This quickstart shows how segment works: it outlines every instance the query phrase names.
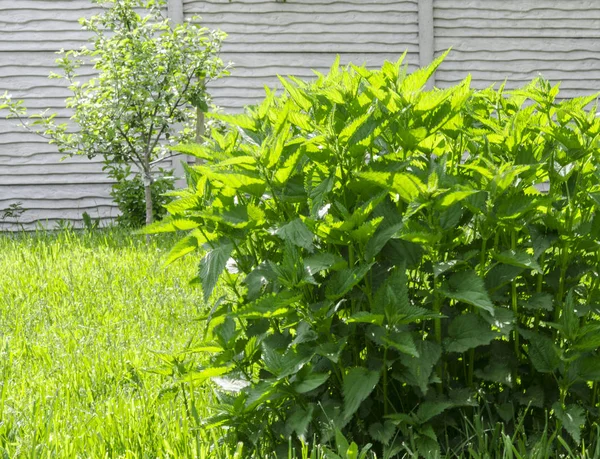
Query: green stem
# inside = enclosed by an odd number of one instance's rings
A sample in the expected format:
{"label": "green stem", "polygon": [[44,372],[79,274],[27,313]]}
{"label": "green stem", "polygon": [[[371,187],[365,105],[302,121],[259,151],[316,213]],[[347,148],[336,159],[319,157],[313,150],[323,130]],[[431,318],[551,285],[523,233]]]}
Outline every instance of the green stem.
{"label": "green stem", "polygon": [[560,318],[561,310],[562,312],[563,300],[565,291],[566,277],[566,273],[568,265],[569,249],[570,249],[568,241],[565,241],[561,250],[561,256],[560,273],[559,286],[554,313],[554,322],[558,322]]}
{"label": "green stem", "polygon": [[[516,279],[513,279],[511,283],[511,300],[512,310],[515,316],[515,320],[516,326],[514,331],[513,336],[515,355],[519,362],[521,358],[520,348],[518,326],[519,325],[517,289]],[[511,231],[511,249],[516,252],[516,231]]]}
{"label": "green stem", "polygon": [[[546,254],[545,252],[541,254],[539,263],[541,270],[537,277],[536,289],[536,293],[542,293],[544,273],[545,258]],[[541,311],[537,310],[535,315],[534,326],[535,332],[537,333],[539,327],[540,317]]]}
{"label": "green stem", "polygon": [[[479,275],[483,280],[485,273],[485,267],[487,244],[487,238],[482,239],[482,245],[480,253],[480,258],[478,270],[479,271]],[[469,387],[473,387],[474,363],[475,358],[475,354],[474,349],[470,349],[468,357],[469,362],[468,365],[468,383]],[[472,308],[474,313],[474,308]]]}
{"label": "green stem", "polygon": [[384,409],[384,416],[388,416],[388,406],[389,402],[388,397],[388,376],[387,359],[387,355],[388,349],[386,346],[384,350],[383,361],[383,387]]}
{"label": "green stem", "polygon": [[[438,280],[434,277],[434,300],[433,309],[437,316],[441,311],[442,302],[440,294],[438,292]],[[441,346],[442,338],[441,318],[437,317],[434,320],[434,334],[436,343]],[[439,375],[441,380],[443,380],[443,375],[444,357],[443,353],[437,366]],[[442,384],[444,383],[439,383],[437,386],[438,393],[442,394]]]}

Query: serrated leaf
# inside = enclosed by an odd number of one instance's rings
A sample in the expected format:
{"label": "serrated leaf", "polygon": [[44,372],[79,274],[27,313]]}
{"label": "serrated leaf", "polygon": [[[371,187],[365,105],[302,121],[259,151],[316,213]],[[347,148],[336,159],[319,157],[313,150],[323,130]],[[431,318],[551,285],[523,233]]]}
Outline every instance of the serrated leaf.
{"label": "serrated leaf", "polygon": [[492,314],[486,311],[481,311],[481,317],[489,324],[494,327],[498,329],[502,335],[507,336],[514,329],[515,321],[515,315],[511,310],[504,307],[494,307],[494,313]]}
{"label": "serrated leaf", "polygon": [[378,422],[373,424],[369,427],[369,433],[371,437],[385,445],[387,445],[394,435],[396,431],[396,427],[392,421],[385,421],[383,424]]}
{"label": "serrated leaf", "polygon": [[169,264],[191,252],[200,248],[205,241],[199,242],[198,237],[195,235],[190,234],[179,241],[172,247],[167,257],[165,264]]}
{"label": "serrated leaf", "polygon": [[273,270],[270,265],[266,263],[263,263],[259,265],[251,272],[247,275],[243,282],[247,285],[248,291],[248,300],[252,301],[259,297],[263,288],[267,286],[271,282],[275,281],[277,279],[277,275]]}
{"label": "serrated leaf", "polygon": [[334,363],[338,363],[341,354],[347,343],[347,339],[343,338],[336,343],[325,343],[318,346],[316,350],[316,354],[325,357]]}
{"label": "serrated leaf", "polygon": [[309,392],[319,387],[325,383],[329,379],[330,375],[329,373],[311,373],[305,377],[301,380],[294,383],[293,387],[296,392],[302,394]]}
{"label": "serrated leaf", "polygon": [[288,351],[283,354],[270,346],[263,340],[262,347],[262,359],[267,370],[279,379],[283,378],[296,373],[312,358],[312,354],[308,353],[301,353],[294,349],[288,349]]}
{"label": "serrated leaf", "polygon": [[398,194],[402,200],[409,203],[413,201],[421,192],[425,191],[425,187],[420,179],[416,176],[411,174],[405,173],[375,172],[364,172],[357,175],[361,178]]}
{"label": "serrated leaf", "polygon": [[543,273],[539,264],[535,261],[534,257],[524,252],[518,252],[514,250],[508,250],[499,254],[495,254],[494,257],[500,262],[505,264],[527,269],[533,270],[539,273]]}
{"label": "serrated leaf", "polygon": [[360,282],[371,268],[372,264],[365,264],[357,267],[345,269],[335,272],[328,282],[325,293],[327,299],[334,300],[341,298]]}
{"label": "serrated leaf", "polygon": [[284,78],[278,75],[278,77],[282,85],[290,95],[293,100],[297,105],[297,106],[306,111],[310,110],[312,103],[310,99],[303,90],[295,86]]}
{"label": "serrated leaf", "polygon": [[491,330],[489,324],[479,316],[474,314],[461,314],[453,319],[448,329],[449,336],[445,342],[446,352],[456,352],[461,353],[478,346],[489,344],[493,339],[500,335],[496,332]]}
{"label": "serrated leaf", "polygon": [[197,371],[192,371],[185,374],[183,376],[181,379],[187,382],[196,384],[200,384],[214,377],[220,376],[225,374],[232,370],[232,366],[223,366],[221,367],[211,367]]}
{"label": "serrated leaf", "polygon": [[576,374],[579,379],[586,382],[591,381],[600,381],[600,356],[594,355],[589,355],[577,359],[574,365]]}
{"label": "serrated leaf", "polygon": [[459,191],[454,191],[444,194],[438,203],[441,208],[449,207],[456,203],[457,203],[478,192],[478,190],[463,190]]}
{"label": "serrated leaf", "polygon": [[208,302],[213,290],[226,267],[227,262],[230,257],[233,250],[233,244],[229,243],[220,243],[213,249],[207,252],[200,262],[199,269],[199,277],[202,287],[205,302]]}
{"label": "serrated leaf", "polygon": [[361,311],[353,315],[345,321],[348,323],[364,323],[382,325],[384,318],[384,314],[376,314],[370,313],[366,311]]}
{"label": "serrated leaf", "polygon": [[595,350],[600,347],[600,324],[596,323],[589,323],[582,326],[579,330],[578,336],[574,344],[573,349],[581,351],[588,351]]}
{"label": "serrated leaf", "polygon": [[288,241],[297,246],[305,249],[310,252],[314,251],[314,246],[312,241],[314,236],[312,232],[308,228],[300,218],[297,218],[279,228],[275,233],[278,236],[283,240]]}
{"label": "serrated leaf", "polygon": [[524,330],[520,332],[529,340],[529,357],[536,370],[542,373],[552,373],[558,370],[561,362],[559,354],[553,341],[549,338],[538,333],[533,333],[533,332],[524,334]]}
{"label": "serrated leaf", "polygon": [[448,298],[463,302],[484,310],[494,315],[494,307],[485,288],[483,281],[474,271],[464,271],[453,274],[449,280],[449,288],[444,289],[440,289],[440,293]]}
{"label": "serrated leaf", "polygon": [[290,434],[295,432],[300,439],[304,441],[306,440],[305,436],[309,425],[313,418],[314,404],[310,404],[305,408],[298,405],[286,420],[286,429],[289,435]]}
{"label": "serrated leaf", "polygon": [[586,422],[585,412],[583,408],[575,404],[571,404],[563,408],[559,402],[555,402],[552,406],[555,415],[560,421],[563,427],[573,439],[578,446],[581,441],[581,428],[585,426]]}
{"label": "serrated leaf", "polygon": [[553,298],[551,294],[542,292],[540,293],[535,293],[528,299],[522,302],[523,308],[531,310],[538,310],[553,311]]}
{"label": "serrated leaf", "polygon": [[362,367],[356,367],[350,369],[345,375],[343,381],[344,411],[344,418],[349,419],[358,409],[360,405],[371,393],[375,389],[380,378],[380,372],[372,371]]}
{"label": "serrated leaf", "polygon": [[419,407],[416,413],[420,423],[425,423],[434,417],[440,414],[450,407],[454,406],[453,402],[447,401],[426,401],[419,404]]}
{"label": "serrated leaf", "polygon": [[411,385],[419,388],[423,394],[427,393],[431,374],[434,367],[441,357],[441,349],[438,344],[430,341],[420,341],[415,343],[419,358],[404,354],[400,355],[400,362],[407,368],[403,375],[403,381]]}
{"label": "serrated leaf", "polygon": [[160,221],[155,222],[147,226],[136,232],[138,234],[152,234],[168,232],[185,231],[197,228],[202,224],[198,221],[179,217],[168,217]]}
{"label": "serrated leaf", "polygon": [[415,442],[419,453],[422,457],[430,459],[440,459],[441,455],[439,442],[435,433],[431,425],[427,424],[427,425],[421,427],[419,434]]}
{"label": "serrated leaf", "polygon": [[476,377],[483,380],[505,385],[509,387],[513,386],[513,380],[512,370],[506,361],[502,360],[492,360],[484,369],[476,369],[474,373]]}
{"label": "serrated leaf", "polygon": [[264,296],[239,308],[236,314],[238,318],[252,318],[254,319],[263,318],[267,319],[285,315],[289,312],[290,308],[289,307],[301,299],[301,295],[295,294],[292,292],[285,292],[276,294],[275,293]]}
{"label": "serrated leaf", "polygon": [[381,337],[384,344],[399,351],[399,352],[410,355],[414,357],[419,357],[419,353],[417,349],[411,333],[407,331],[402,332],[392,332],[385,335]]}
{"label": "serrated leaf", "polygon": [[337,270],[345,268],[347,265],[346,261],[340,256],[330,253],[324,252],[326,253],[319,253],[304,259],[303,261],[305,270],[311,275],[313,275],[328,269]]}
{"label": "serrated leaf", "polygon": [[403,228],[403,223],[401,222],[390,226],[378,228],[372,238],[368,240],[365,246],[365,260],[373,260],[381,251],[390,239]]}
{"label": "serrated leaf", "polygon": [[389,324],[406,324],[420,320],[442,316],[422,307],[410,304],[408,293],[408,282],[403,264],[393,270],[375,294],[373,311],[379,314],[384,313]]}

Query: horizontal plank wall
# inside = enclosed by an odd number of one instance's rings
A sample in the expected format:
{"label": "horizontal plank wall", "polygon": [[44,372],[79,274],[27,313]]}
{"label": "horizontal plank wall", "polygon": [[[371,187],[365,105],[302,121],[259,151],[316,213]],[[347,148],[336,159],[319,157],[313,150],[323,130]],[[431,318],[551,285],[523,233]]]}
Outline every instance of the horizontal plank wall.
{"label": "horizontal plank wall", "polygon": [[[168,9],[175,21],[201,16],[201,23],[208,28],[220,28],[229,34],[223,49],[223,60],[233,62],[231,76],[210,84],[215,103],[227,111],[240,112],[246,104],[258,103],[264,94],[263,86],[278,87],[277,75],[314,76],[312,70],[327,71],[337,54],[343,63],[352,62],[377,67],[385,60],[395,60],[406,50],[410,70],[452,47],[452,51],[435,76],[435,86],[445,87],[458,82],[471,72],[474,86],[481,88],[506,79],[509,88],[520,86],[540,74],[554,82],[562,81],[562,97],[572,97],[600,91],[600,0],[340,0],[168,0]],[[81,223],[83,211],[107,221],[118,214],[109,194],[111,183],[102,171],[101,159],[72,158],[61,161],[61,155],[44,140],[17,127],[15,120],[5,120],[0,114],[0,217],[9,205],[21,202],[26,211],[20,219],[25,228],[34,228],[38,221],[51,226],[63,219]],[[56,50],[79,48],[87,39],[78,22],[79,17],[88,17],[99,10],[90,0],[0,0],[0,94],[6,90],[35,112],[48,108],[66,120],[71,114],[62,107],[69,92],[61,81],[47,79],[48,74],[55,69]],[[92,75],[92,69],[82,69],[83,77]],[[6,222],[0,222],[0,230],[7,228]]]}
{"label": "horizontal plank wall", "polygon": [[468,72],[472,74],[474,86],[481,88],[506,79],[508,89],[521,86],[540,74],[554,83],[561,81],[561,97],[574,97],[600,91],[600,0],[434,0],[434,15],[435,47],[437,56],[451,46],[453,50],[437,73],[436,80],[439,86],[448,86],[462,80]]}
{"label": "horizontal plank wall", "polygon": [[[84,157],[61,160],[62,155],[44,140],[18,126],[16,120],[7,120],[0,114],[0,218],[10,204],[21,203],[26,210],[19,221],[28,229],[34,228],[37,221],[52,227],[61,219],[80,222],[84,211],[94,218],[109,219],[116,215],[116,209],[109,195],[111,183],[102,171],[99,158],[91,161]],[[54,61],[58,57],[55,52],[61,49],[76,49],[85,44],[87,39],[78,22],[79,17],[88,17],[100,10],[88,0],[0,0],[0,93],[9,92],[15,100],[22,99],[33,114],[48,108],[67,120],[70,113],[64,109],[64,98],[70,95],[63,81],[47,78],[51,71],[57,71]],[[91,75],[91,69],[82,69],[81,73],[83,77]],[[0,225],[0,230],[6,227],[6,223]]]}
{"label": "horizontal plank wall", "polygon": [[289,0],[282,2],[270,0],[184,0],[184,15],[189,19],[196,15],[201,16],[203,25],[210,28],[219,28],[229,34],[223,48],[223,59],[235,63],[230,77],[218,81],[210,86],[216,104],[229,111],[241,111],[245,104],[257,103],[264,94],[263,86],[277,87],[277,75],[292,75],[304,78],[314,77],[313,69],[323,72],[329,68],[339,53],[342,63],[353,62],[359,64],[365,63],[373,67],[380,66],[385,59],[396,61],[404,51],[408,51],[407,61],[413,69],[419,64],[419,46],[418,5],[417,0]]}

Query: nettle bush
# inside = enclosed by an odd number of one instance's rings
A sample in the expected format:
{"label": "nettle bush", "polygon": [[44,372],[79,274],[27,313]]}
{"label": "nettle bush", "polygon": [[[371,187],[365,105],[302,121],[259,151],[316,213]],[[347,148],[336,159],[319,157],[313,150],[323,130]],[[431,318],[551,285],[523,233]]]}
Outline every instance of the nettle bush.
{"label": "nettle bush", "polygon": [[[337,65],[310,84],[293,78],[281,80],[286,91],[280,97],[269,91],[263,103],[238,116],[218,116],[231,127],[225,134],[215,131],[205,145],[187,145],[180,149],[206,161],[189,169],[189,186],[167,207],[172,216],[149,231],[190,230],[171,252],[170,261],[197,249],[204,250],[197,277],[210,304],[203,344],[186,352],[202,354],[203,366],[186,365],[186,382],[215,378],[215,415],[204,427],[224,426],[233,440],[246,442],[259,456],[297,439],[327,441],[344,437],[359,444],[373,443],[375,449],[389,458],[410,442],[423,457],[466,451],[476,441],[461,434],[466,418],[480,411],[484,429],[497,436],[518,432],[525,448],[533,448],[538,438],[550,438],[549,448],[572,448],[594,436],[598,415],[598,383],[600,379],[599,261],[600,221],[599,118],[584,109],[596,96],[557,102],[558,89],[539,79],[519,91],[471,90],[469,77],[455,87],[427,91],[422,88],[443,58],[407,76],[400,63],[385,63],[380,71]],[[221,280],[223,296],[212,295]]]}

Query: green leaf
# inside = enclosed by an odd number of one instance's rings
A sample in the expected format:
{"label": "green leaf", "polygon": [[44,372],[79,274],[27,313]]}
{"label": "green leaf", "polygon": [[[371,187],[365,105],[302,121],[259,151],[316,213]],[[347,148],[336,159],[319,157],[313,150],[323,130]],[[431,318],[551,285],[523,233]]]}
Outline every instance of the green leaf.
{"label": "green leaf", "polygon": [[581,428],[585,426],[586,420],[585,412],[583,408],[575,404],[571,404],[563,408],[559,402],[555,402],[552,406],[555,415],[559,420],[564,428],[574,440],[577,445],[579,445],[581,441]]}
{"label": "green leaf", "polygon": [[324,252],[304,259],[304,268],[311,276],[327,269],[337,270],[345,268],[347,265],[346,261],[341,257],[332,253]]}
{"label": "green leaf", "polygon": [[416,443],[417,449],[420,455],[425,458],[432,459],[441,459],[440,444],[431,425],[427,424],[421,427],[419,434],[416,439]]}
{"label": "green leaf", "polygon": [[411,334],[409,331],[405,331],[401,332],[391,332],[381,337],[383,343],[390,347],[395,349],[402,353],[415,357],[419,357],[419,353],[416,347],[415,343]]}
{"label": "green leaf", "polygon": [[395,324],[408,323],[438,315],[430,311],[420,307],[412,305],[409,299],[408,290],[408,281],[404,266],[403,264],[393,270],[378,290],[374,298],[374,306],[373,311],[378,314],[385,314],[388,324]]}
{"label": "green leaf", "polygon": [[449,207],[478,192],[478,190],[464,190],[460,191],[455,191],[444,194],[440,201],[438,201],[438,205],[442,208]]}
{"label": "green leaf", "polygon": [[312,354],[308,353],[301,353],[294,349],[290,349],[284,354],[282,354],[263,341],[262,346],[262,357],[266,370],[273,374],[277,379],[281,379],[296,373],[312,358]]}
{"label": "green leaf", "polygon": [[476,377],[486,381],[490,381],[496,383],[512,387],[514,382],[513,379],[513,371],[506,361],[502,360],[492,360],[489,364],[482,369],[477,368],[474,372]]}
{"label": "green leaf", "polygon": [[406,371],[402,375],[402,380],[410,385],[418,387],[424,395],[428,392],[428,387],[433,368],[439,360],[442,352],[440,346],[436,343],[429,341],[420,341],[416,343],[416,347],[419,358],[405,354],[400,355],[400,362],[406,367]]}
{"label": "green leaf", "polygon": [[400,93],[411,102],[417,99],[416,93],[418,93],[441,64],[450,51],[449,49],[440,56],[434,60],[431,64],[416,71],[407,76],[402,82],[400,88]]}
{"label": "green leaf", "polygon": [[450,407],[454,406],[453,402],[447,401],[426,401],[421,403],[420,403],[416,414],[422,424],[427,422],[434,417],[440,414]]}
{"label": "green leaf", "polygon": [[282,85],[290,95],[293,101],[302,109],[308,112],[312,106],[312,103],[309,97],[299,88],[295,86],[279,75],[278,77]]}
{"label": "green leaf", "polygon": [[499,335],[499,333],[492,331],[489,324],[479,316],[471,313],[456,316],[452,321],[448,329],[449,336],[445,342],[446,352],[456,352],[461,353],[478,346],[490,344],[489,343]]}
{"label": "green leaf", "polygon": [[580,351],[588,351],[595,350],[600,347],[600,323],[587,323],[580,328],[577,339],[575,341],[573,348]]}
{"label": "green leaf", "polygon": [[173,246],[169,253],[167,257],[166,264],[170,264],[174,262],[174,261],[199,248],[203,244],[199,244],[198,238],[194,235],[188,235]]}
{"label": "green leaf", "polygon": [[449,289],[440,288],[440,292],[448,298],[463,302],[484,310],[494,315],[494,307],[485,288],[483,281],[474,271],[464,271],[453,274],[449,280]]}
{"label": "green leaf", "polygon": [[363,172],[358,174],[359,177],[370,182],[396,193],[406,202],[410,203],[426,189],[422,182],[417,176],[407,173],[373,172]]}
{"label": "green leaf", "polygon": [[229,372],[233,369],[231,366],[221,367],[210,367],[202,370],[189,372],[183,375],[182,380],[192,383],[196,384],[200,384],[211,378],[220,376]]}
{"label": "green leaf", "polygon": [[249,304],[245,304],[239,308],[236,315],[240,318],[251,318],[255,319],[262,318],[272,318],[286,315],[291,308],[288,307],[298,302],[302,296],[293,292],[285,292],[276,294],[274,293],[266,295]]}
{"label": "green leaf", "polygon": [[521,330],[521,334],[529,340],[529,357],[536,370],[542,373],[552,373],[558,370],[561,362],[560,357],[553,340],[541,334],[532,332],[525,333],[525,331]]}
{"label": "green leaf", "polygon": [[385,421],[383,424],[379,423],[372,424],[369,428],[369,433],[371,437],[385,445],[389,443],[396,431],[396,427],[392,421]]}
{"label": "green leaf", "polygon": [[300,218],[297,218],[279,228],[275,233],[278,236],[283,240],[288,241],[297,246],[305,249],[310,252],[313,252],[314,246],[312,241],[314,236],[312,232],[308,228]]}
{"label": "green leaf", "polygon": [[243,282],[247,285],[248,291],[248,300],[252,301],[259,297],[263,289],[270,283],[277,280],[277,275],[273,270],[270,265],[266,263],[263,263],[259,265],[251,272],[247,275]]}
{"label": "green leaf", "polygon": [[306,408],[299,406],[296,407],[289,416],[286,421],[286,429],[289,434],[295,432],[300,440],[307,441],[305,436],[309,425],[313,418],[314,404],[309,404]]}
{"label": "green leaf", "polygon": [[310,373],[299,381],[295,382],[293,385],[294,390],[298,393],[303,394],[311,391],[319,387],[325,383],[329,379],[330,375],[329,373]]}
{"label": "green leaf", "polygon": [[331,342],[322,344],[318,346],[315,353],[328,359],[334,363],[338,363],[341,354],[347,343],[347,339],[343,338],[336,343]]}
{"label": "green leaf", "polygon": [[138,231],[137,234],[152,234],[168,232],[185,231],[199,227],[202,224],[198,221],[179,217],[168,217],[160,221],[155,222]]}
{"label": "green leaf", "polygon": [[376,371],[371,371],[362,367],[356,367],[350,369],[345,375],[343,381],[344,411],[344,418],[349,419],[358,409],[360,405],[371,393],[375,388],[380,378],[380,372]]}
{"label": "green leaf", "polygon": [[535,261],[534,257],[524,252],[517,252],[514,250],[508,250],[499,254],[495,254],[495,258],[500,262],[505,264],[527,269],[533,270],[539,273],[543,273],[539,264]]}
{"label": "green leaf", "polygon": [[217,247],[207,252],[200,262],[199,269],[199,276],[203,291],[205,303],[207,302],[223,271],[225,270],[226,264],[233,250],[233,244],[230,243],[220,242]]}
{"label": "green leaf", "polygon": [[576,360],[574,367],[578,378],[579,379],[585,382],[592,381],[600,381],[600,356],[594,355],[590,355],[588,356],[582,357]]}
{"label": "green leaf", "polygon": [[332,300],[339,299],[347,293],[362,280],[371,268],[372,264],[365,264],[351,269],[349,268],[335,272],[328,282],[325,293],[326,298]]}
{"label": "green leaf", "polygon": [[365,259],[369,261],[373,260],[381,251],[390,239],[402,229],[403,223],[402,222],[389,226],[383,228],[379,227],[371,239],[368,240],[365,246]]}
{"label": "green leaf", "polygon": [[541,292],[539,293],[535,293],[528,299],[523,302],[522,305],[525,309],[534,310],[538,310],[553,311],[553,299],[552,295],[548,293]]}
{"label": "green leaf", "polygon": [[384,315],[380,314],[376,314],[370,313],[366,311],[360,311],[350,317],[345,321],[348,323],[364,323],[382,325],[384,319]]}

